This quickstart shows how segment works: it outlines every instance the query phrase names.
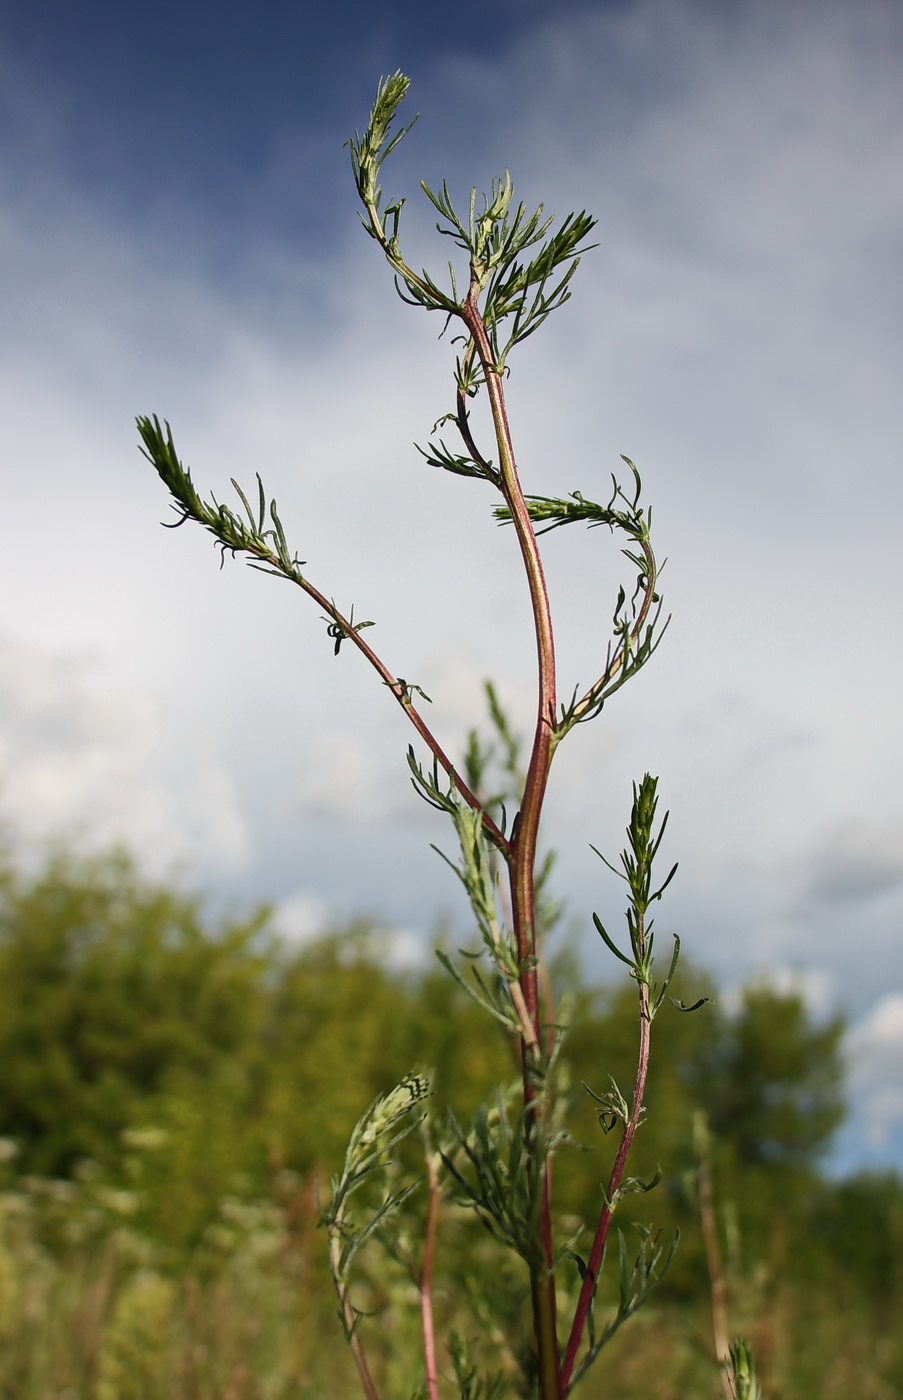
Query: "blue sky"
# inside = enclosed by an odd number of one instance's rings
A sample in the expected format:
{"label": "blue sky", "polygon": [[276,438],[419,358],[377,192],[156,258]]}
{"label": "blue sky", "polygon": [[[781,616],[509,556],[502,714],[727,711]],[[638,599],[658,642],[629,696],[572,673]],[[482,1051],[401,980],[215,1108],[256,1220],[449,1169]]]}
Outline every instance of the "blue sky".
{"label": "blue sky", "polygon": [[[229,900],[272,899],[294,937],[330,918],[369,908],[397,927],[399,950],[422,946],[440,917],[465,930],[456,890],[428,845],[445,837],[407,787],[401,718],[345,650],[337,661],[314,609],[236,564],[222,570],[203,536],[161,531],[167,505],[135,448],[134,415],[165,414],[199,483],[218,492],[260,469],[317,584],[373,619],[388,663],[433,695],[435,724],[454,750],[479,712],[481,678],[492,674],[518,722],[530,719],[531,641],[516,564],[478,489],[430,471],[411,448],[448,405],[450,354],[430,319],[402,307],[356,217],[344,141],[364,121],[379,74],[403,67],[421,117],[386,181],[403,193],[413,258],[442,266],[417,184],[446,177],[460,195],[509,167],[524,199],[597,213],[599,246],[581,265],[573,301],[513,363],[510,405],[528,489],[599,494],[623,451],[639,462],[656,512],[673,626],[648,671],[557,757],[546,839],[560,850],[560,884],[588,963],[605,972],[588,913],[616,920],[616,895],[588,845],[618,850],[633,777],[659,772],[679,871],[663,920],[727,989],[753,974],[802,988],[818,1015],[840,1006],[851,1016],[850,1073],[862,1107],[844,1146],[845,1162],[903,1159],[903,801],[900,790],[901,317],[903,11],[891,0],[731,3],[673,0],[439,7],[38,3],[0,15],[0,399],[5,543],[0,562],[0,798],[24,841],[126,839],[151,871],[172,869]],[[563,690],[593,669],[617,576],[607,538],[549,539],[549,573],[559,621]]]}
{"label": "blue sky", "polygon": [[[354,0],[339,7],[284,3],[90,3],[74,6],[62,0],[40,0],[34,5],[10,8],[2,24],[12,100],[7,111],[7,130],[24,132],[33,118],[31,136],[64,163],[68,172],[123,222],[138,224],[188,210],[204,224],[204,254],[212,268],[240,257],[243,246],[269,238],[303,239],[307,250],[322,250],[336,235],[351,207],[346,172],[334,155],[349,135],[349,114],[358,113],[378,74],[399,69],[416,74],[423,93],[451,60],[495,61],[542,18],[624,9],[623,3],[587,5],[574,0],[542,5],[532,0],[456,4],[453,20],[442,8],[409,2],[380,7]],[[282,146],[291,148],[291,178],[268,183],[260,178]],[[55,109],[48,125],[42,99]]]}

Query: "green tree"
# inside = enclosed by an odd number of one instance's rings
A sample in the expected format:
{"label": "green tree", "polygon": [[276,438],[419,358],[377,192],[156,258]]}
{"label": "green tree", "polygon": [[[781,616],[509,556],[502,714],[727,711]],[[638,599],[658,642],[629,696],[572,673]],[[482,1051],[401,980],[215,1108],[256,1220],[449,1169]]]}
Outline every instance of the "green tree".
{"label": "green tree", "polygon": [[[267,935],[264,913],[210,922],[198,900],[140,877],[122,854],[83,860],[58,855],[36,873],[17,873],[7,860],[0,873],[0,1134],[17,1139],[24,1171],[65,1175],[81,1157],[120,1170],[123,1130],[160,1128],[168,1141],[141,1165],[162,1234],[189,1240],[202,1229],[218,1196],[244,1172],[249,1192],[266,1191],[273,1160],[302,1173],[335,1168],[345,1145],[345,1123],[412,1064],[435,1071],[435,1101],[465,1120],[498,1082],[514,1079],[519,1069],[505,1034],[485,1035],[481,1010],[437,965],[401,972],[384,955],[384,935],[361,920],[296,949]],[[812,1179],[842,1111],[839,1019],[815,1025],[799,997],[758,985],[746,989],[734,1014],[728,1016],[702,970],[687,966],[683,983],[713,998],[700,1016],[663,1018],[645,1094],[650,1110],[636,1137],[636,1171],[676,1182],[692,1163],[690,1125],[695,1109],[706,1109],[717,1137],[722,1192],[745,1200],[762,1193],[772,1212],[788,1190],[788,1170],[799,1178],[790,1200]],[[629,1077],[636,1055],[635,993],[624,985],[579,990],[562,1059],[569,1079],[566,1122],[575,1139],[593,1150],[562,1153],[557,1164],[562,1210],[590,1212],[608,1170],[612,1139],[597,1134],[599,1106],[580,1085],[583,1078],[596,1093]],[[666,1194],[660,1212],[665,1225],[688,1222]],[[867,1220],[865,1203],[853,1216]]]}
{"label": "green tree", "polygon": [[810,1219],[809,1246],[817,1263],[811,1270],[824,1269],[827,1260],[832,1274],[832,1287],[845,1297],[865,1294],[872,1309],[899,1317],[900,1300],[903,1295],[903,1183],[895,1173],[862,1172],[842,1181],[825,1182],[816,1196]]}
{"label": "green tree", "polygon": [[744,988],[738,1013],[722,1022],[719,1035],[713,1038],[699,1065],[694,1086],[700,1103],[706,1105],[712,1130],[720,1141],[730,1143],[738,1163],[747,1166],[769,1166],[811,1171],[827,1148],[844,1113],[840,1048],[844,1027],[843,1017],[834,1016],[823,1024],[813,1024],[800,994],[782,992],[766,983],[757,983]]}
{"label": "green tree", "polygon": [[161,1091],[174,1065],[201,1076],[231,1059],[247,1060],[264,1010],[259,981],[267,955],[257,946],[263,915],[223,923],[212,939],[202,924],[197,901],[140,878],[122,854],[80,861],[60,854],[32,879],[16,873],[7,861],[0,872],[0,1119],[0,1131],[18,1140],[24,1166],[38,1173],[62,1174],[81,1156],[109,1162],[118,1151],[118,1133],[134,1120],[140,1104]]}

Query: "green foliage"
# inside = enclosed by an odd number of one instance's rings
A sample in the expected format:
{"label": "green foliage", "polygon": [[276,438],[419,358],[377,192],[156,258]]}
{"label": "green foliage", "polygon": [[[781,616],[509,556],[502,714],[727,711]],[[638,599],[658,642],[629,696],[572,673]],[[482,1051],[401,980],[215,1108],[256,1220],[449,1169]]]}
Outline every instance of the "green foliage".
{"label": "green foliage", "polygon": [[[577,687],[569,703],[562,704],[555,731],[561,739],[575,724],[597,718],[606,702],[646,664],[662,639],[668,622],[659,628],[662,604],[654,585],[659,571],[653,554],[650,534],[652,511],[641,505],[642,481],[638,469],[628,457],[621,456],[633,476],[633,494],[630,498],[612,473],[612,495],[606,507],[587,499],[577,490],[567,499],[528,495],[524,499],[530,520],[543,527],[536,531],[537,536],[571,523],[584,523],[590,528],[602,525],[626,535],[636,549],[624,548],[621,553],[637,570],[633,589],[619,588],[612,618],[612,639],[607,650],[604,671],[588,692],[579,699]],[[512,523],[513,517],[509,505],[495,507],[494,514],[501,524]]]}
{"label": "green foliage", "polygon": [[728,1132],[740,1159],[748,1165],[806,1166],[824,1149],[844,1113],[838,1050],[844,1022],[837,1016],[820,1026],[813,1026],[799,994],[783,994],[767,984],[745,987],[729,1045],[711,1041],[711,1067],[700,1083],[716,1138]]}
{"label": "green foliage", "polygon": [[[149,1397],[191,1396],[204,1375],[211,1395],[275,1395],[301,1394],[351,1396],[351,1380],[341,1353],[323,1343],[329,1329],[325,1261],[315,1245],[312,1175],[342,1174],[346,1118],[365,1116],[359,1139],[368,1133],[367,1101],[417,1059],[440,1067],[431,1104],[467,1123],[515,1068],[504,1033],[486,1040],[480,1009],[436,967],[411,975],[387,968],[377,931],[358,925],[300,950],[281,948],[255,919],[209,921],[194,900],[139,878],[122,857],[104,860],[57,859],[31,875],[4,868],[4,1019],[27,1006],[30,1032],[6,1040],[0,1183],[0,1382],[18,1400],[38,1400],[67,1386],[141,1384]],[[903,1291],[903,1188],[897,1178],[863,1176],[835,1184],[817,1175],[840,1078],[839,1046],[792,995],[753,986],[730,1013],[717,1001],[696,1016],[661,1015],[633,1168],[643,1178],[664,1171],[656,1206],[662,1248],[680,1226],[685,1244],[649,1307],[650,1332],[639,1316],[648,1373],[614,1335],[598,1378],[581,1382],[586,1394],[656,1395],[666,1373],[680,1394],[714,1395],[714,1381],[681,1339],[688,1326],[703,1336],[706,1283],[693,1237],[695,1205],[684,1184],[693,1157],[687,1122],[710,1099],[718,1076],[742,1076],[751,1020],[780,1047],[759,1080],[762,1092],[799,1102],[824,1130],[794,1138],[792,1176],[779,1152],[750,1163],[742,1157],[749,1121],[725,1122],[717,1142],[716,1180],[734,1311],[755,1349],[763,1392],[816,1400],[868,1374],[899,1385],[903,1355],[894,1349]],[[438,1317],[461,1342],[455,1367],[483,1400],[516,1392],[527,1341],[518,1325],[519,1277],[450,1198],[442,1212]],[[626,1082],[635,1056],[636,988],[584,989],[576,999],[562,1065],[574,1077],[599,1064]],[[567,1106],[564,1128],[593,1151],[560,1151],[555,1170],[565,1234],[598,1203],[611,1139],[598,1136],[593,1102],[580,1093]],[[599,1285],[599,1333],[612,1326],[635,1285],[648,1208],[646,1197],[629,1195],[622,1204],[624,1237]],[[359,1309],[368,1312],[402,1300],[412,1285],[380,1257],[372,1234],[356,1254]],[[93,1164],[70,1146],[52,1170],[72,1169],[63,1181],[39,1175],[43,1132],[19,1112],[16,1088],[27,1082],[39,1103],[54,1101],[54,1142],[98,1144]],[[376,1369],[416,1364],[416,1339],[384,1321],[370,1323]],[[423,1172],[413,1152],[398,1176],[389,1171],[361,1184],[359,1229],[386,1197],[371,1185],[403,1191]],[[410,1246],[425,1186],[398,1202],[393,1248]],[[87,1081],[73,1027],[96,1020]],[[451,1137],[440,1145],[472,1186],[479,1180]],[[487,1271],[499,1285],[489,1302],[470,1293],[471,1281]],[[149,1075],[144,1048],[155,1016],[165,1022]],[[698,969],[677,970],[675,992],[707,985]],[[113,1078],[121,1117],[90,1086]],[[132,1014],[103,1019],[127,984]],[[840,1299],[852,1327],[840,1333],[833,1318]],[[49,1014],[54,1006],[79,1007],[78,1017]],[[500,1334],[508,1347],[487,1350],[486,1339]],[[521,1150],[509,1115],[509,1147]],[[798,1050],[819,1045],[825,1060]],[[751,1208],[764,1190],[768,1211]]]}
{"label": "green foliage", "polygon": [[165,1377],[165,1362],[170,1351],[168,1344],[175,1293],[172,1282],[149,1270],[136,1273],[120,1292],[105,1332],[97,1363],[96,1400],[145,1400],[154,1394],[160,1379]]}
{"label": "green foliage", "polygon": [[[355,183],[364,211],[362,218],[366,231],[378,242],[397,277],[399,293],[414,304],[452,316],[461,312],[467,301],[482,296],[482,316],[491,349],[491,364],[500,375],[512,348],[533,333],[551,313],[570,299],[569,285],[596,221],[584,213],[568,216],[550,236],[553,219],[543,219],[543,206],[529,214],[522,203],[512,209],[513,187],[508,173],[494,182],[478,210],[476,190],[471,191],[468,217],[463,221],[454,207],[445,181],[436,193],[421,181],[423,191],[440,216],[436,229],[468,257],[466,289],[458,289],[454,267],[449,263],[449,292],[443,292],[425,270],[418,274],[401,258],[399,226],[404,199],[397,199],[382,207],[382,192],[378,182],[382,164],[411,128],[392,133],[392,125],[410,82],[398,72],[380,83],[364,136],[358,134],[349,142]],[[470,341],[458,363],[458,384],[462,392],[471,396],[483,380],[475,354],[476,346]],[[462,474],[493,476],[481,459],[469,461]],[[539,250],[528,260],[522,255],[539,244]]]}
{"label": "green foliage", "polygon": [[[81,1156],[104,1161],[115,1148],[118,1131],[129,1123],[136,1094],[145,1100],[163,1092],[173,1065],[192,1075],[224,1074],[236,1053],[244,1057],[263,1014],[258,985],[267,958],[257,940],[262,917],[223,924],[214,942],[203,931],[196,901],[139,880],[123,855],[79,863],[60,855],[32,881],[16,875],[8,864],[0,872],[0,1055],[5,1068],[0,1080],[0,1123],[20,1144],[24,1160],[34,1172],[63,1173]],[[254,1073],[243,1057],[242,1073]]]}
{"label": "green foliage", "polygon": [[[328,1172],[344,1155],[346,1122],[413,1063],[436,1066],[433,1103],[466,1121],[516,1069],[504,1036],[485,1037],[480,1009],[437,969],[403,973],[386,964],[379,930],[360,922],[296,950],[267,936],[264,914],[210,924],[196,900],[139,877],[124,856],[100,859],[57,858],[31,876],[3,869],[1,952],[5,1073],[0,1088],[0,1135],[18,1142],[20,1167],[27,1172],[66,1174],[85,1156],[106,1166],[140,1156],[145,1185],[158,1169],[161,1183],[188,1172],[190,1159],[215,1157],[218,1139],[233,1164],[241,1144],[255,1143],[246,1156],[258,1189],[268,1180],[270,1151],[295,1170]],[[652,1176],[657,1161],[675,1182],[691,1158],[689,1123],[694,1107],[733,1103],[716,1132],[721,1155],[739,1183],[763,1174],[782,1183],[786,1155],[813,1176],[840,1114],[840,1027],[813,1023],[797,995],[753,985],[729,1015],[717,998],[700,1015],[657,1017],[658,1057],[651,1065],[646,1097],[649,1112],[636,1144],[638,1172]],[[602,1061],[618,1083],[629,1080],[636,1044],[636,991],[623,986],[584,988],[574,1000],[562,1060],[577,1075]],[[868,1222],[882,1217],[895,1179],[865,1178],[836,1192],[848,1204],[819,1228],[834,1231],[847,1216],[862,1223],[862,1248],[877,1235]],[[573,1213],[598,1192],[600,1140],[594,1151],[559,1155],[565,1213]],[[762,1161],[744,1156],[745,1145],[759,1122],[760,1103],[780,1098],[787,1110],[769,1126],[775,1144]],[[592,1141],[598,1108],[582,1094],[572,1098],[566,1123],[580,1142]],[[674,990],[711,988],[702,972],[691,967],[677,973]],[[121,1134],[148,1129],[154,1146],[133,1151]],[[755,1072],[759,1091],[746,1108],[735,1091]],[[760,1039],[777,1048],[764,1065],[746,1059]],[[114,1082],[117,1095],[96,1090]]]}
{"label": "green foliage", "polygon": [[[390,1092],[377,1097],[354,1127],[341,1171],[331,1179],[329,1205],[320,1210],[319,1223],[327,1229],[330,1265],[339,1303],[339,1315],[364,1377],[373,1386],[355,1334],[367,1314],[354,1304],[351,1295],[351,1266],[357,1254],[371,1239],[384,1237],[421,1183],[419,1179],[399,1184],[393,1179],[394,1150],[426,1120],[422,1102],[431,1095],[430,1082],[421,1075],[409,1074]],[[353,1198],[362,1192],[370,1199],[363,1224],[354,1214]]]}
{"label": "green foliage", "polygon": [[634,799],[628,833],[629,847],[622,853],[621,862],[623,869],[619,870],[597,851],[604,863],[627,884],[630,894],[627,917],[631,951],[629,956],[620,950],[610,937],[596,914],[592,916],[597,930],[610,951],[630,969],[630,976],[648,993],[648,1020],[653,1020],[666,998],[677,1010],[697,1011],[708,998],[702,997],[689,1007],[667,994],[676,973],[680,952],[680,940],[676,934],[668,972],[660,985],[652,981],[655,939],[653,920],[647,916],[650,905],[660,900],[677,871],[677,865],[672,866],[663,883],[652,891],[652,867],[663,838],[668,818],[666,813],[657,834],[654,830],[657,806],[657,780],[646,774],[639,786],[634,785]]}
{"label": "green foliage", "polygon": [[[442,1156],[451,1175],[456,1203],[474,1212],[489,1233],[530,1265],[541,1255],[536,1228],[535,1203],[539,1179],[546,1159],[528,1150],[529,1137],[524,1120],[528,1110],[522,1110],[513,1118],[504,1094],[498,1090],[493,1101],[479,1106],[466,1131],[452,1114],[449,1125],[454,1147]],[[546,1143],[546,1149],[550,1154],[556,1144]]]}
{"label": "green foliage", "polygon": [[[829,1260],[833,1275],[832,1289],[851,1304],[864,1295],[872,1311],[879,1315],[892,1314],[903,1291],[903,1183],[895,1173],[861,1173],[845,1180],[821,1183],[812,1194],[811,1225],[806,1244],[810,1259]],[[824,1265],[812,1263],[812,1272]]]}
{"label": "green foliage", "polygon": [[731,1382],[735,1400],[762,1400],[762,1392],[757,1380],[755,1363],[751,1347],[744,1339],[738,1338],[730,1347]]}

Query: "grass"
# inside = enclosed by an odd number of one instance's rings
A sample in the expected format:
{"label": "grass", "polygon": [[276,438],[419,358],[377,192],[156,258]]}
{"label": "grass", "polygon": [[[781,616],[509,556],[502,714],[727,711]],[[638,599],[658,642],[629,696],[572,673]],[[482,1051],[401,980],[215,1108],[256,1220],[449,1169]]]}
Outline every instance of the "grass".
{"label": "grass", "polygon": [[[357,1396],[357,1377],[337,1320],[310,1182],[286,1177],[269,1200],[247,1203],[230,1196],[219,1201],[216,1218],[188,1262],[130,1228],[136,1202],[92,1180],[68,1183],[29,1178],[11,1182],[0,1203],[3,1225],[0,1249],[0,1395],[11,1400],[323,1400]],[[903,1394],[903,1344],[891,1304],[884,1311],[855,1293],[776,1283],[764,1266],[734,1303],[734,1315],[754,1344],[768,1400],[890,1400]],[[720,1386],[711,1355],[706,1299],[652,1302],[612,1344],[580,1389],[586,1400],[716,1400]],[[372,1330],[372,1354],[377,1378],[388,1394],[408,1394],[418,1367],[416,1335],[402,1336],[392,1318],[406,1315],[404,1309],[381,1312]],[[400,1283],[371,1275],[371,1300],[377,1307]]]}

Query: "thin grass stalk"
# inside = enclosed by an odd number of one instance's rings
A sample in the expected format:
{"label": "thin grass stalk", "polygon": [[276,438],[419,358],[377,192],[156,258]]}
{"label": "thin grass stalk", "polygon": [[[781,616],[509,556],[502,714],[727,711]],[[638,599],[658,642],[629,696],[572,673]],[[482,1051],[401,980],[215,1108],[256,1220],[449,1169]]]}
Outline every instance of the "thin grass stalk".
{"label": "thin grass stalk", "polygon": [[438,1158],[434,1152],[428,1156],[427,1173],[428,1199],[423,1258],[419,1284],[423,1344],[428,1400],[439,1400],[438,1376],[433,1308],[433,1279],[435,1243],[439,1209],[440,1193],[438,1170]]}
{"label": "thin grass stalk", "polygon": [[694,1124],[694,1137],[698,1163],[698,1186],[700,1214],[709,1277],[714,1348],[720,1372],[724,1400],[735,1400],[727,1322],[726,1289],[719,1251],[710,1155],[710,1139],[704,1113],[697,1113]]}

